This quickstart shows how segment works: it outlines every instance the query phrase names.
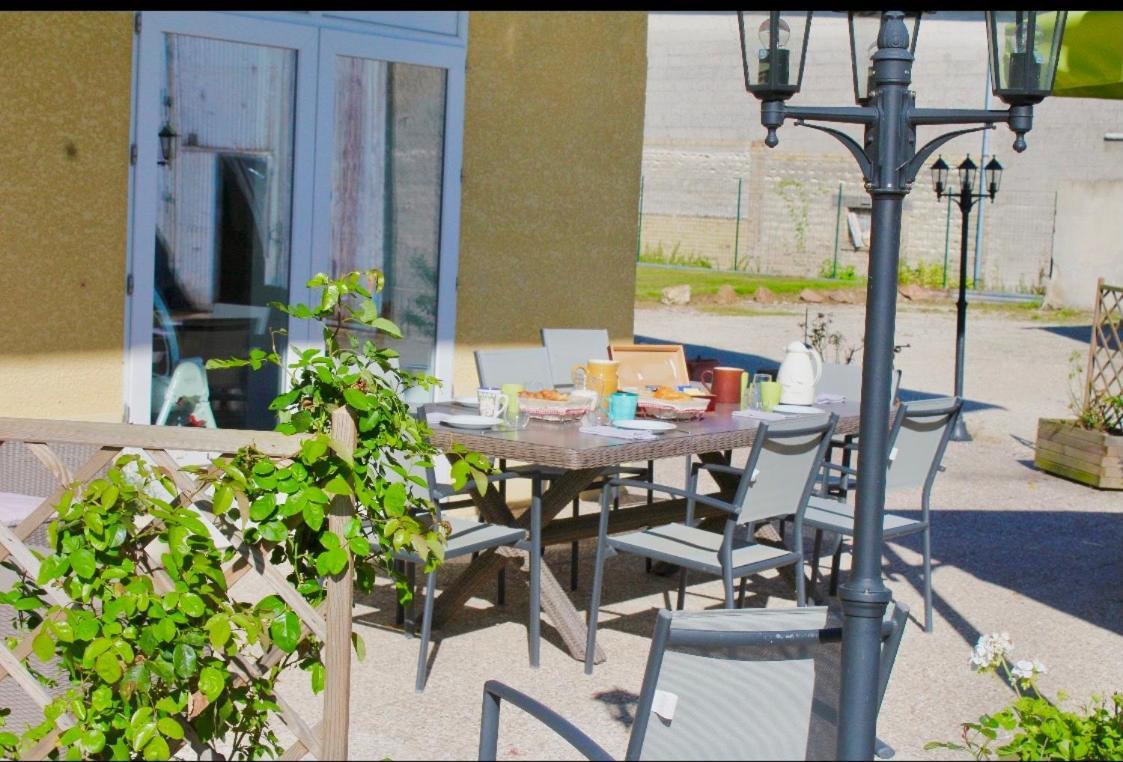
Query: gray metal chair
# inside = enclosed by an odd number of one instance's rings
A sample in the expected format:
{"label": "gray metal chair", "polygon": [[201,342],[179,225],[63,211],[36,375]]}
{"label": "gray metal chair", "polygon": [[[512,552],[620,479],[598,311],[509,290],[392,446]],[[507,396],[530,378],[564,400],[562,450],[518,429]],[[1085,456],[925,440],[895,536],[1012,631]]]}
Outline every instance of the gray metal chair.
{"label": "gray metal chair", "polygon": [[554,386],[567,386],[573,383],[571,372],[576,366],[583,365],[590,359],[609,359],[608,345],[610,341],[608,331],[604,329],[571,329],[541,328],[542,343],[548,354]]}
{"label": "gray metal chair", "polygon": [[[733,579],[794,563],[798,606],[805,603],[802,544],[797,542],[793,551],[735,538],[735,530],[742,525],[752,526],[778,517],[793,516],[797,537],[801,536],[802,516],[838,417],[834,413],[829,416],[812,416],[769,424],[761,422],[744,468],[702,463],[693,466],[687,490],[628,479],[610,479],[603,488],[594,581],[589,611],[585,671],[592,674],[605,556],[609,548],[677,565],[681,568],[677,608],[683,607],[687,570],[695,570],[723,578],[726,608],[733,608]],[[609,537],[607,505],[610,491],[620,486],[632,486],[687,498],[685,523],[674,523]],[[739,475],[739,484],[732,502],[697,493],[698,473],[702,469]],[[695,503],[718,509],[726,514],[722,534],[697,527],[694,520]]]}
{"label": "gray metal chair", "polygon": [[[451,529],[445,550],[445,561],[503,546],[517,546],[528,551],[530,555],[532,580],[538,578],[536,565],[541,563],[540,545],[527,542],[528,533],[522,529],[457,517],[444,517],[442,511],[442,503],[452,497],[466,494],[476,488],[473,480],[457,491],[452,485],[438,482],[433,465],[424,468],[429,497],[435,508],[435,515],[427,514],[423,518],[430,518],[436,522],[447,521]],[[426,574],[420,643],[415,688],[419,692],[424,690],[427,673],[427,664],[436,581],[436,569]],[[532,595],[528,628],[528,634],[531,645],[532,664],[537,665],[536,648],[540,623],[538,599]],[[406,565],[411,591],[413,590],[414,569],[425,562],[411,547],[404,547],[393,555],[396,562]],[[487,476],[489,483],[502,483],[511,478],[526,478],[526,474],[514,472],[502,472]],[[411,634],[414,624],[412,599],[407,612],[402,610],[399,602],[399,620],[408,620],[407,632]],[[535,495],[539,493],[538,482],[534,481]],[[422,407],[416,415],[424,416]]]}
{"label": "gray metal chair", "polygon": [[[659,612],[625,759],[818,759],[835,758],[841,669],[841,628],[829,625],[825,606],[793,609],[756,609]],[[528,696],[495,680],[484,685],[479,760],[496,760],[501,701],[508,701],[533,716],[590,760],[609,760],[609,754],[571,722]],[[908,607],[894,602],[883,621],[877,704],[880,708],[904,630]],[[876,751],[881,758],[892,757],[893,750],[879,740]]]}
{"label": "gray metal chair", "polygon": [[[932,632],[932,603],[930,521],[930,496],[935,477],[943,469],[941,462],[956,418],[961,412],[962,400],[956,396],[903,403],[897,411],[889,437],[890,458],[886,478],[886,491],[922,487],[920,519],[913,519],[889,513],[884,515],[883,532],[885,541],[916,533],[923,533],[923,567],[925,610],[925,631]],[[819,551],[823,532],[830,532],[842,537],[852,537],[854,533],[854,509],[843,500],[813,495],[803,518],[803,526],[815,530],[812,579],[817,576]],[[830,593],[835,594],[842,546],[841,541],[833,555]],[[857,471],[846,466],[827,464],[828,469],[840,472],[845,492],[847,481],[857,475]]]}
{"label": "gray metal chair", "polygon": [[474,353],[480,387],[497,387],[510,383],[519,384],[529,390],[552,389],[554,385],[548,353],[544,347],[534,347],[499,350],[476,350]]}

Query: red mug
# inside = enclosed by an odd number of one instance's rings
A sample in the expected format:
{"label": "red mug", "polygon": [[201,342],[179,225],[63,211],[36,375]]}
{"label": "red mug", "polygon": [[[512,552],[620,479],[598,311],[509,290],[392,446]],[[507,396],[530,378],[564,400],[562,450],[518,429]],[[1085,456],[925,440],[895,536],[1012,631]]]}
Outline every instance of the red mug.
{"label": "red mug", "polygon": [[[715,395],[717,403],[741,403],[741,380],[746,371],[733,367],[716,367],[712,371],[707,370],[702,373],[702,382],[709,385],[710,391]],[[710,382],[706,377],[708,373],[710,377]]]}

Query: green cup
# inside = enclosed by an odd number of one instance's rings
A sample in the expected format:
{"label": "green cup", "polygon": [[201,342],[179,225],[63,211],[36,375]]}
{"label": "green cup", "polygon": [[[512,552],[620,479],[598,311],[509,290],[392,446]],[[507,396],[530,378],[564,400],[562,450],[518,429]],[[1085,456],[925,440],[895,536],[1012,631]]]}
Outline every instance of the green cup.
{"label": "green cup", "polygon": [[761,382],[761,401],[764,410],[771,411],[775,406],[779,404],[781,395],[781,383],[774,381]]}
{"label": "green cup", "polygon": [[506,414],[512,419],[517,418],[519,410],[519,393],[524,390],[523,385],[519,384],[508,383],[501,386],[501,392],[507,398],[508,402]]}

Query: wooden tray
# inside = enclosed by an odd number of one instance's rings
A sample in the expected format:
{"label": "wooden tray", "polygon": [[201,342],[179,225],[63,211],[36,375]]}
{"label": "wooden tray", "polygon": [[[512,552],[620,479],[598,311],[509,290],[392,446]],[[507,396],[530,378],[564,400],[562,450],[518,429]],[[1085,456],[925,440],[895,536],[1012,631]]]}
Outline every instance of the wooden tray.
{"label": "wooden tray", "polygon": [[636,387],[641,390],[646,386],[657,385],[672,387],[690,383],[683,345],[679,344],[635,344],[633,345],[610,345],[609,350],[611,359],[619,361],[618,384],[619,388]]}

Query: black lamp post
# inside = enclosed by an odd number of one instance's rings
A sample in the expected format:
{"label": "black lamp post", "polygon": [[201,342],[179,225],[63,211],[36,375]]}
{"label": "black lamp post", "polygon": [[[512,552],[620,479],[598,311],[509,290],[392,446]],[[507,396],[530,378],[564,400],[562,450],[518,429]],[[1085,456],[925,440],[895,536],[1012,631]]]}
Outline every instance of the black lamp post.
{"label": "black lamp post", "polygon": [[[962,217],[956,335],[955,396],[963,398],[963,378],[965,355],[967,252],[967,244],[970,213],[977,200],[989,198],[993,204],[1001,182],[1002,167],[994,156],[984,167],[987,192],[980,194],[974,192],[978,168],[968,155],[957,167],[958,185],[948,183],[949,167],[940,156],[931,168],[933,187],[938,198],[955,198]],[[972,441],[961,414],[956,420],[949,438],[954,441]]]}
{"label": "black lamp post", "polygon": [[162,160],[158,160],[158,165],[169,165],[174,156],[175,150],[175,140],[178,136],[172,128],[169,122],[165,122],[162,126],[158,134],[160,149]]}
{"label": "black lamp post", "polygon": [[[872,212],[862,385],[860,453],[852,573],[839,592],[844,618],[842,691],[838,751],[840,759],[872,759],[874,754],[882,618],[892,597],[881,576],[884,503],[902,201],[928,157],[951,138],[1005,122],[1016,135],[1015,151],[1025,150],[1024,134],[1032,128],[1032,106],[1051,92],[1066,12],[1019,11],[986,13],[995,95],[1009,106],[1009,110],[917,109],[910,89],[913,55],[903,11],[881,12],[875,50],[871,57],[859,45],[861,17],[850,13],[852,63],[857,107],[792,107],[785,103],[800,87],[812,13],[807,11],[738,12],[746,89],[761,100],[761,123],[767,130],[766,145],[777,145],[776,131],[788,119],[834,136],[851,152],[860,167],[872,200]],[[971,124],[980,126],[952,131],[916,148],[917,126]],[[805,120],[861,125],[865,131],[862,145],[837,129],[809,123]],[[872,59],[873,77],[866,69]]]}

